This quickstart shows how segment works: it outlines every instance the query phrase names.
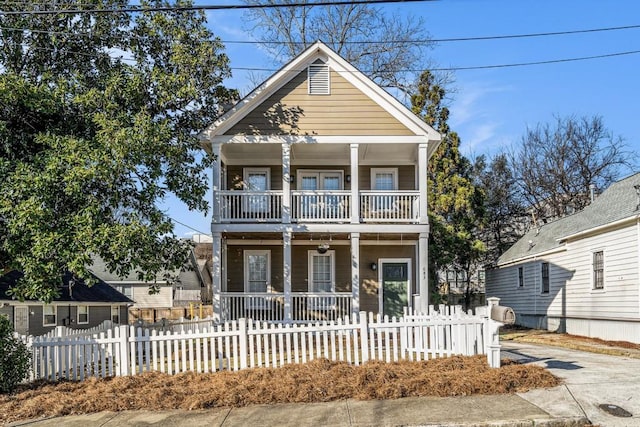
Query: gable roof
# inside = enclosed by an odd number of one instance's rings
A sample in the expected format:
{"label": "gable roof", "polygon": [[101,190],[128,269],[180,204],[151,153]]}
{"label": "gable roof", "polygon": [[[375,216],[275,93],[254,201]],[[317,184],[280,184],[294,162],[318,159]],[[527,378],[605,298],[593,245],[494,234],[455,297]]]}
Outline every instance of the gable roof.
{"label": "gable roof", "polygon": [[589,205],[579,212],[530,230],[498,259],[498,265],[501,265],[526,259],[546,252],[563,249],[565,240],[576,238],[591,232],[596,232],[600,228],[618,222],[640,217],[639,198],[634,186],[640,186],[640,172],[612,184]]}
{"label": "gable roof", "polygon": [[279,89],[301,73],[310,65],[319,59],[326,59],[332,70],[339,72],[342,77],[354,86],[358,88],[375,102],[410,129],[413,134],[426,137],[431,141],[436,142],[441,140],[440,134],[422,120],[405,106],[322,42],[318,41],[301,53],[240,101],[230,110],[225,113],[214,123],[201,133],[201,139],[211,141],[214,137],[222,135],[260,105]]}
{"label": "gable roof", "polygon": [[[76,280],[72,287],[71,294],[69,291],[69,283],[72,278],[72,274],[68,272],[62,277],[63,285],[60,290],[60,296],[54,299],[54,302],[77,303],[90,303],[94,302],[107,303],[132,303],[134,302],[105,282],[96,277],[97,281],[93,286],[89,287],[81,280]],[[14,270],[0,276],[0,300],[12,300],[11,296],[7,295],[7,291],[16,284],[19,279],[23,277],[23,273]]]}

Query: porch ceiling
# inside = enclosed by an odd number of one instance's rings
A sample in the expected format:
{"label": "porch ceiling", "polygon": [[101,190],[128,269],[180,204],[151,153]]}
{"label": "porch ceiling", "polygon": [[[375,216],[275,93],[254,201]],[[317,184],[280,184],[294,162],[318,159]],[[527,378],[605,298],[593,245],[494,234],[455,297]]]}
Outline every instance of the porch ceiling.
{"label": "porch ceiling", "polygon": [[[377,241],[381,242],[388,241],[413,241],[418,240],[419,236],[417,233],[360,233],[360,241]],[[330,241],[345,241],[350,239],[350,233],[293,233],[292,238],[294,240]],[[226,238],[232,240],[242,240],[257,241],[262,240],[266,241],[271,240],[282,240],[282,233],[261,233],[256,232],[252,233],[225,233]]]}
{"label": "porch ceiling", "polygon": [[[317,144],[307,143],[291,144],[291,164],[308,165],[348,165],[350,161],[350,145],[346,141],[345,144]],[[227,144],[222,147],[223,160],[229,165],[248,164],[282,164],[281,144],[261,143],[259,144]],[[417,148],[415,144],[359,144],[359,164],[415,164],[417,159]]]}

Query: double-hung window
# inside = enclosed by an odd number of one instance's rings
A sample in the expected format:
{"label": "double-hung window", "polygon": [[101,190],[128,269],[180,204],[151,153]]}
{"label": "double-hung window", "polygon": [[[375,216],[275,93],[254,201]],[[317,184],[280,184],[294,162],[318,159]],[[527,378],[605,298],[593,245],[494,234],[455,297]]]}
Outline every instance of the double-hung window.
{"label": "double-hung window", "polygon": [[89,322],[89,307],[86,305],[81,305],[77,307],[77,324],[88,324]]}
{"label": "double-hung window", "polygon": [[543,262],[541,266],[542,290],[540,291],[544,294],[548,294],[549,292],[550,287],[549,268],[549,263]]}
{"label": "double-hung window", "polygon": [[112,323],[117,324],[121,323],[120,322],[120,307],[118,306],[111,306],[111,319]]}
{"label": "double-hung window", "polygon": [[270,269],[270,250],[244,250],[245,282],[245,291],[248,295],[245,299],[245,309],[266,309],[270,308],[267,298],[263,296],[256,296],[251,294],[260,294],[268,292],[269,287]]}
{"label": "double-hung window", "polygon": [[593,289],[599,290],[604,289],[604,255],[603,251],[593,252]]}
{"label": "double-hung window", "polygon": [[309,272],[308,280],[310,293],[315,294],[309,298],[309,307],[316,309],[327,309],[332,308],[335,304],[335,297],[325,297],[317,294],[332,294],[335,290],[335,251],[331,250],[321,254],[314,250],[308,252]]}
{"label": "double-hung window", "polygon": [[52,305],[44,305],[43,308],[43,326],[56,326],[57,322],[56,310],[56,306]]}

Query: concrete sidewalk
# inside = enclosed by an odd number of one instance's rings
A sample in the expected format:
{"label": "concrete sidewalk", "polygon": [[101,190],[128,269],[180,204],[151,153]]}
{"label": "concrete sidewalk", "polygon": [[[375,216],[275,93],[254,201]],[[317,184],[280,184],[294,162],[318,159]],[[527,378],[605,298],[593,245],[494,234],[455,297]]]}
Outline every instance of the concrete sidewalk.
{"label": "concrete sidewalk", "polygon": [[[203,411],[176,411],[156,412],[142,411],[104,412],[95,414],[35,420],[10,424],[14,426],[57,426],[61,425],[74,427],[97,426],[109,427],[122,426],[193,426],[275,426],[284,427],[325,426],[489,426],[511,427],[540,426],[558,427],[562,426],[583,427],[588,422],[580,412],[567,410],[562,414],[553,416],[520,396],[512,395],[443,398],[425,397],[378,401],[359,401],[353,400],[308,404],[259,405],[242,408],[219,408]],[[561,397],[564,391],[557,388],[550,391]]]}

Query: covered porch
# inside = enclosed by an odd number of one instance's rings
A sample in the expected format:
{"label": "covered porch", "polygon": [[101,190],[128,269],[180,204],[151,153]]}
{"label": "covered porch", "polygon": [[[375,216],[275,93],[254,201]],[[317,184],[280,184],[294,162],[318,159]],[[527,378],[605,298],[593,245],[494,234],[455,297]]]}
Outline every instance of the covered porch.
{"label": "covered porch", "polygon": [[[214,317],[223,322],[240,318],[251,318],[255,320],[290,323],[331,320],[335,320],[362,310],[377,313],[400,316],[405,306],[419,310],[428,304],[426,276],[426,257],[427,233],[380,233],[302,232],[286,231],[281,233],[214,233],[214,272],[213,296]],[[216,253],[219,253],[219,263],[215,263]]]}

